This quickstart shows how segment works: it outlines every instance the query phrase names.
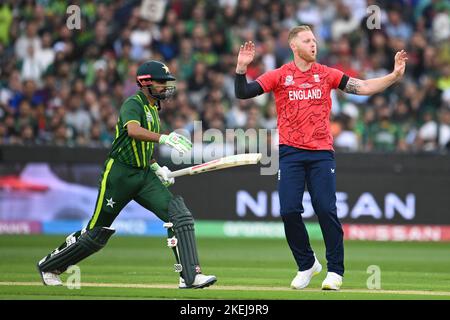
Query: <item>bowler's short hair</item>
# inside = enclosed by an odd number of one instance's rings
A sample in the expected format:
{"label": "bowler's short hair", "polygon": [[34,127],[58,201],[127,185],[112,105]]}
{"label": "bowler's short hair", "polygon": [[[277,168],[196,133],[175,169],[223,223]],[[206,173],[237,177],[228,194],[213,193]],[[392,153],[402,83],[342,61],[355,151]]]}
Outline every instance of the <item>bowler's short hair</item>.
{"label": "bowler's short hair", "polygon": [[293,38],[299,33],[305,31],[312,31],[310,27],[307,25],[302,25],[294,27],[290,30],[288,37],[288,43],[290,43]]}

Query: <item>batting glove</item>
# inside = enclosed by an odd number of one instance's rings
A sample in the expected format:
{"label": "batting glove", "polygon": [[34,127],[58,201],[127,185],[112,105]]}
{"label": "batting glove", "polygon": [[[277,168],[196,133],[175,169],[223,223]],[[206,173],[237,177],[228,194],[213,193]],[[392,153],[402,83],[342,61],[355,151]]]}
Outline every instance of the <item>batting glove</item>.
{"label": "batting glove", "polygon": [[168,174],[172,171],[165,166],[164,167],[160,167],[158,163],[154,162],[150,167],[154,172],[160,180],[164,186],[168,187],[174,184],[175,182],[175,178],[171,177],[172,178],[169,178]]}
{"label": "batting glove", "polygon": [[170,146],[174,148],[182,154],[186,153],[192,149],[192,142],[188,139],[185,137],[174,132],[173,132],[168,135],[161,135],[159,141],[160,144],[165,144]]}

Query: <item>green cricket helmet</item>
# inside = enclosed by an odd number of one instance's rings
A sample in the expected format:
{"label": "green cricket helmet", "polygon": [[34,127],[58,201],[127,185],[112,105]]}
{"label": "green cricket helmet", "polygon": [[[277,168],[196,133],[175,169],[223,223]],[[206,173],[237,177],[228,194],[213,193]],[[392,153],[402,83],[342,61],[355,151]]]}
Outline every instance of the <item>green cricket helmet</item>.
{"label": "green cricket helmet", "polygon": [[[150,95],[154,98],[158,100],[163,100],[169,98],[175,94],[176,87],[173,85],[165,85],[165,90],[161,92],[157,92],[155,89],[155,84],[153,81],[163,82],[170,81],[175,81],[176,79],[170,72],[168,67],[163,63],[155,60],[151,60],[144,63],[138,68],[137,72],[136,79],[138,86],[142,88],[144,87],[148,88]],[[163,85],[158,84],[159,87]]]}

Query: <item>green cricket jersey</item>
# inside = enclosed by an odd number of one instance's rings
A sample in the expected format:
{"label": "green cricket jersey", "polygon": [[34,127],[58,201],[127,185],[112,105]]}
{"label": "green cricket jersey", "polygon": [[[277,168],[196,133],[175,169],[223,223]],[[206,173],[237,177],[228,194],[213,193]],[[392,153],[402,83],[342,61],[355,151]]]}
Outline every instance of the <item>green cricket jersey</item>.
{"label": "green cricket jersey", "polygon": [[121,162],[134,167],[143,168],[148,167],[153,154],[154,146],[153,142],[140,141],[129,137],[126,127],[128,123],[133,122],[139,123],[141,127],[157,133],[160,133],[160,121],[157,106],[152,106],[142,92],[138,91],[135,95],[131,96],[122,104],[118,121],[116,125],[116,133],[109,156]]}

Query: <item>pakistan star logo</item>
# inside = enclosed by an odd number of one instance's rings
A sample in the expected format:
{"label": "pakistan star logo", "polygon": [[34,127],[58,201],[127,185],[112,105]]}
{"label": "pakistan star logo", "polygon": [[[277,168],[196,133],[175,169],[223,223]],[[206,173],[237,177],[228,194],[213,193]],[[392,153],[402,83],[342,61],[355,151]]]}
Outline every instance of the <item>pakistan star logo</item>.
{"label": "pakistan star logo", "polygon": [[169,69],[164,63],[162,68],[166,71],[165,72],[168,74],[169,73]]}
{"label": "pakistan star logo", "polygon": [[110,199],[106,199],[107,203],[106,206],[111,206],[112,209],[113,207],[113,206],[115,203],[112,198],[112,196]]}

